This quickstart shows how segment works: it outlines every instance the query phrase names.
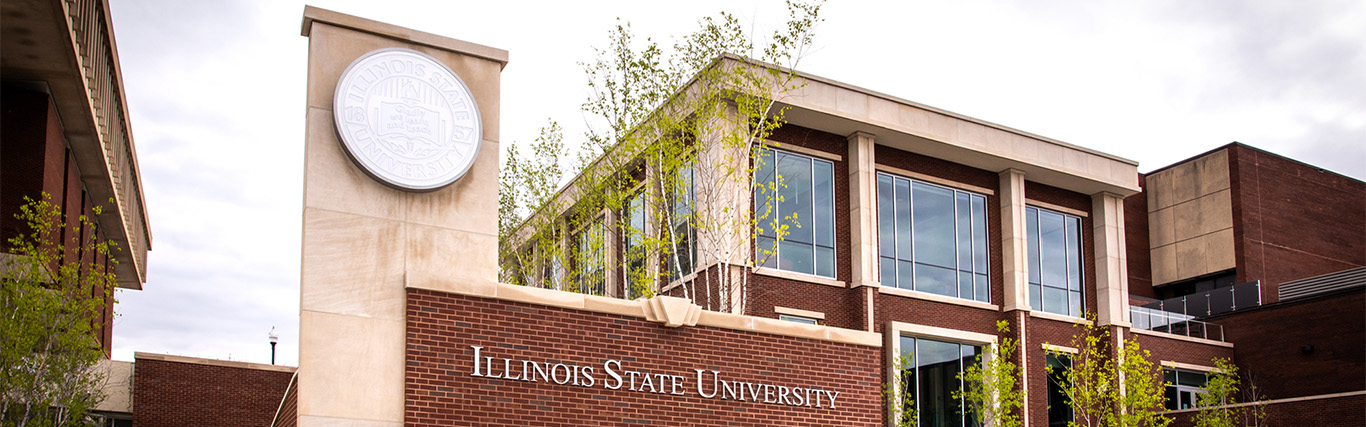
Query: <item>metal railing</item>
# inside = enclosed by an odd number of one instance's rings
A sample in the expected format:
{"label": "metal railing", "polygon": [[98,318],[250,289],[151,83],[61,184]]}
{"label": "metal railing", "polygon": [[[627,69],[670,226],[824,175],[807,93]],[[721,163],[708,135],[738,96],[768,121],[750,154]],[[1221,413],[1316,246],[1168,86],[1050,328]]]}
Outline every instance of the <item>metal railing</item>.
{"label": "metal railing", "polygon": [[1208,339],[1218,341],[1224,341],[1223,326],[1196,320],[1194,316],[1155,309],[1136,306],[1130,306],[1131,320],[1135,329],[1147,330],[1197,338]]}

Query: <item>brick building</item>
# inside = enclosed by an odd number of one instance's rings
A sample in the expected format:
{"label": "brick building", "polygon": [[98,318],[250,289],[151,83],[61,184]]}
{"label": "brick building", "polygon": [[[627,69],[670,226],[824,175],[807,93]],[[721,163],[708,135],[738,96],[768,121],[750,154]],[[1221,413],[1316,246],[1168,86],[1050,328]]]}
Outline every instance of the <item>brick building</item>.
{"label": "brick building", "polygon": [[[29,230],[16,216],[27,199],[41,200],[45,197],[65,214],[66,230],[75,230],[81,216],[87,216],[97,227],[81,227],[83,236],[62,235],[64,242],[79,238],[114,242],[117,248],[110,259],[94,251],[81,251],[68,244],[65,261],[113,268],[119,288],[140,290],[146,279],[146,258],[152,242],[114,35],[109,20],[107,2],[100,0],[14,0],[0,4],[5,23],[0,29],[0,148],[0,243]],[[91,314],[95,339],[106,357],[96,366],[107,378],[104,392],[109,396],[96,410],[112,425],[126,425],[131,411],[131,363],[109,360],[114,313],[112,289],[88,289],[88,295],[103,300],[103,309]]]}

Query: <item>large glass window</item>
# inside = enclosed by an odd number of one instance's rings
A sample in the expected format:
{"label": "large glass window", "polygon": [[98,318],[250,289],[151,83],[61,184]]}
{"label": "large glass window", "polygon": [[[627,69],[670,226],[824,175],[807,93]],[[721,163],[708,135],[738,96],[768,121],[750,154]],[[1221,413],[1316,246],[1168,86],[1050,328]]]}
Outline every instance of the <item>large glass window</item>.
{"label": "large glass window", "polygon": [[1048,406],[1048,427],[1065,427],[1075,420],[1075,414],[1064,391],[1066,384],[1066,371],[1071,369],[1071,356],[1052,353],[1046,354]]}
{"label": "large glass window", "polygon": [[694,170],[688,167],[678,169],[676,179],[672,180],[669,199],[672,206],[672,210],[667,219],[670,228],[669,235],[664,237],[671,240],[673,248],[666,260],[666,266],[670,281],[677,280],[693,272],[696,248],[695,228],[693,226],[694,186],[693,188]]}
{"label": "large glass window", "polygon": [[986,198],[981,195],[886,174],[878,174],[878,185],[881,285],[889,287],[896,287],[986,302],[990,301],[990,287],[987,255]]}
{"label": "large glass window", "polygon": [[[761,266],[831,278],[835,278],[834,219],[834,185],[833,164],[828,161],[764,148],[760,153],[754,193],[756,206],[755,213],[759,228],[756,244],[756,258]],[[781,241],[776,238],[783,229]]]}
{"label": "large glass window", "polygon": [[1165,395],[1165,407],[1169,410],[1190,409],[1195,407],[1197,402],[1197,396],[1205,392],[1204,388],[1207,381],[1207,374],[1198,372],[1163,368],[1164,380],[1166,384]]}
{"label": "large glass window", "polygon": [[1028,245],[1028,265],[1030,301],[1033,309],[1051,313],[1080,317],[1084,315],[1082,268],[1081,222],[1078,217],[1032,207],[1026,207],[1026,237]]}
{"label": "large glass window", "polygon": [[605,265],[605,229],[602,217],[598,217],[586,225],[575,236],[577,256],[575,258],[576,265],[575,278],[576,292],[595,295],[605,295]]}
{"label": "large glass window", "polygon": [[623,216],[623,255],[624,259],[622,263],[626,299],[634,299],[644,295],[650,282],[646,269],[644,244],[646,215],[645,208],[644,192],[640,191],[631,196],[626,202]]}
{"label": "large glass window", "polygon": [[963,401],[952,397],[954,391],[961,390],[965,386],[959,377],[964,368],[975,362],[981,351],[981,347],[901,336],[901,353],[912,358],[913,367],[905,368],[902,373],[902,392],[907,393],[917,408],[906,408],[906,413],[914,409],[920,426],[947,427],[978,426],[975,415]]}

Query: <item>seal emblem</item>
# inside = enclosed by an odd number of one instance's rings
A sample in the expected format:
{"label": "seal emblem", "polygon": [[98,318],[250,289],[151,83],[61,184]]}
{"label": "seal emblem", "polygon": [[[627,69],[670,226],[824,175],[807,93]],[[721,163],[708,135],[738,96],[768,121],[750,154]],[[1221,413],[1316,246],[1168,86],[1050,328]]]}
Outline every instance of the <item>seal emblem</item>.
{"label": "seal emblem", "polygon": [[439,61],[423,53],[404,48],[386,48],[370,52],[353,61],[341,75],[334,96],[334,119],[339,138],[350,158],[371,176],[387,185],[410,191],[432,191],[453,183],[466,173],[478,155],[482,137],[482,124],[478,108],[469,89],[455,73]]}

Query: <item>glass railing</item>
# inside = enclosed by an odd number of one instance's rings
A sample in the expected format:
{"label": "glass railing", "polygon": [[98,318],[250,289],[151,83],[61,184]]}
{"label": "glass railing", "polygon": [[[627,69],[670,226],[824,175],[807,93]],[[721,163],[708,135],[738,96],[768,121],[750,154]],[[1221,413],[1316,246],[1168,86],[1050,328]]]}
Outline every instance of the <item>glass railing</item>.
{"label": "glass railing", "polygon": [[1136,306],[1130,306],[1131,318],[1134,328],[1190,337],[1220,341],[1224,341],[1224,333],[1221,325],[1195,320],[1195,316]]}

